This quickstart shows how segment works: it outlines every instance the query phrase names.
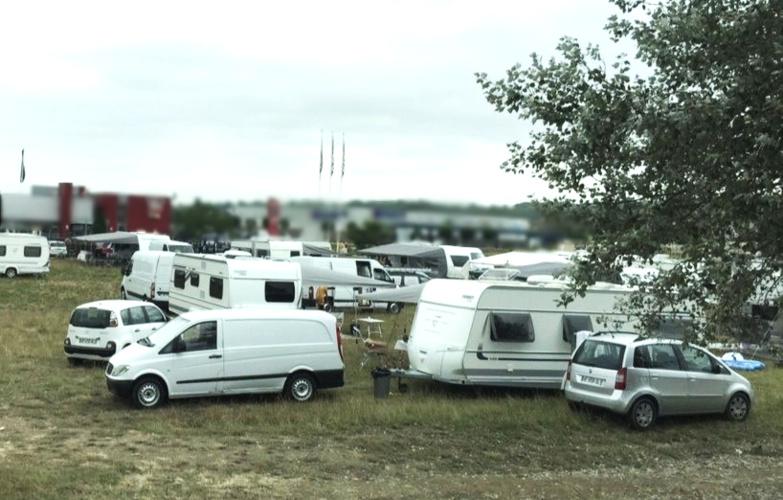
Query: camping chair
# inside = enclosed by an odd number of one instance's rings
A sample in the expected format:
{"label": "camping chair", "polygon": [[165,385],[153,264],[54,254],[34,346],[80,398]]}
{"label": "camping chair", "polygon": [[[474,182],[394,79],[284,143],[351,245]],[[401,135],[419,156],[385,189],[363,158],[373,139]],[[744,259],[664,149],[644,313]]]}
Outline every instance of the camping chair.
{"label": "camping chair", "polygon": [[368,338],[362,341],[363,349],[362,357],[359,365],[363,368],[368,364],[372,362],[373,365],[377,367],[385,367],[387,364],[387,359],[388,355],[386,342],[385,342]]}

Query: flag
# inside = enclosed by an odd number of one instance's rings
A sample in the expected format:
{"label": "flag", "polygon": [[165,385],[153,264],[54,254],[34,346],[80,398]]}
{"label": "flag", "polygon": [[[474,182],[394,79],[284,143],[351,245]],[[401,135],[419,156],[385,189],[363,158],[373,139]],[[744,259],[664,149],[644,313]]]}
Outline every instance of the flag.
{"label": "flag", "polygon": [[323,135],[321,131],[321,139],[320,154],[319,173],[319,178],[320,178],[323,168]]}
{"label": "flag", "polygon": [[334,136],[332,132],[331,137],[331,154],[330,175],[330,179],[333,175],[334,173]]}
{"label": "flag", "polygon": [[341,179],[344,177],[345,169],[345,139],[344,134],[343,132],[342,141],[342,160]]}
{"label": "flag", "polygon": [[25,179],[26,173],[25,175],[24,158],[24,149],[22,149],[21,156],[22,156],[21,161],[20,181],[20,183],[23,183]]}

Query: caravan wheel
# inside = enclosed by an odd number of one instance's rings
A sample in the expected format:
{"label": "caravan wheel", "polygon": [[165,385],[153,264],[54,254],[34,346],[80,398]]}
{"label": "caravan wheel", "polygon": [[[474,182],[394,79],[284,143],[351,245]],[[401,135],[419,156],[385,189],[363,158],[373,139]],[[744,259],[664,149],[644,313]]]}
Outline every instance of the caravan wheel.
{"label": "caravan wheel", "polygon": [[398,303],[391,303],[388,307],[388,311],[393,314],[399,314],[401,311],[401,305]]}
{"label": "caravan wheel", "polygon": [[10,267],[6,269],[5,273],[6,277],[11,278],[11,279],[17,276],[17,270],[14,268]]}

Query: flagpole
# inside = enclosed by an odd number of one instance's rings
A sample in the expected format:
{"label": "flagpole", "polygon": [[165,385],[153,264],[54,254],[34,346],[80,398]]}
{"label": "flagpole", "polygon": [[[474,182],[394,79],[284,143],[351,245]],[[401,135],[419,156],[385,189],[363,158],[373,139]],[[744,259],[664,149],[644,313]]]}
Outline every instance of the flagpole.
{"label": "flagpole", "polygon": [[[342,197],[343,179],[345,171],[345,135],[343,131],[342,136],[342,151],[341,170],[339,186],[338,191],[338,207],[341,205]],[[340,244],[340,233],[339,228],[337,222],[335,223],[336,231],[336,251],[339,252]],[[339,220],[339,215],[335,218]]]}
{"label": "flagpole", "polygon": [[321,197],[322,171],[323,169],[323,131],[321,128],[320,135],[320,158],[319,165],[318,188],[318,198],[320,201]]}

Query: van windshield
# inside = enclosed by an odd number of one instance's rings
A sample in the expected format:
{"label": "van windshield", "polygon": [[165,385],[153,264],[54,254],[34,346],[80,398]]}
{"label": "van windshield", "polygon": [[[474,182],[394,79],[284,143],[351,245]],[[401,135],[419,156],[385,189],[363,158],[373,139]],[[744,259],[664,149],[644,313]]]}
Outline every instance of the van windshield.
{"label": "van windshield", "polygon": [[158,344],[168,342],[174,334],[181,331],[190,321],[182,317],[178,317],[173,320],[165,324],[151,335],[138,341],[139,344],[149,347],[153,347]]}
{"label": "van windshield", "polygon": [[587,339],[581,344],[574,358],[573,362],[581,365],[613,370],[619,370],[622,366],[623,359],[625,352],[625,345]]}

